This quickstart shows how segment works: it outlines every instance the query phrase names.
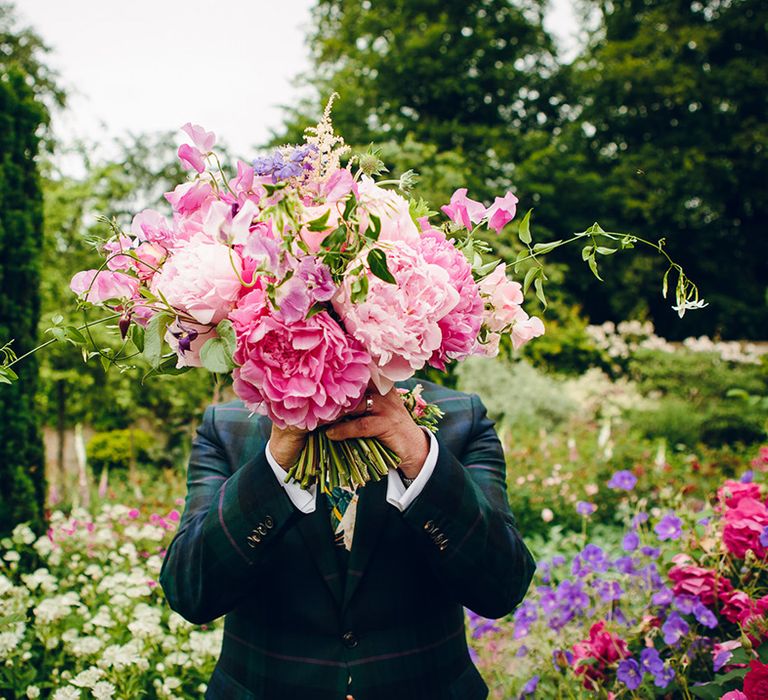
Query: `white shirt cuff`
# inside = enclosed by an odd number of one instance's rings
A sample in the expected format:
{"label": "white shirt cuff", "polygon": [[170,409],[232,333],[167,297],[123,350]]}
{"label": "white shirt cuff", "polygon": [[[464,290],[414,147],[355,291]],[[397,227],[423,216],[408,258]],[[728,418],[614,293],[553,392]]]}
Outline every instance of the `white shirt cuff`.
{"label": "white shirt cuff", "polygon": [[386,501],[403,512],[420,494],[434,471],[438,456],[438,445],[437,440],[433,433],[425,428],[422,428],[430,439],[430,449],[421,470],[409,487],[405,487],[397,471],[393,469],[389,469]]}
{"label": "white shirt cuff", "polygon": [[282,468],[274,458],[270,450],[269,440],[265,448],[265,455],[268,462],[280,484],[284,488],[287,495],[297,509],[303,513],[308,514],[315,512],[316,502],[316,484],[311,485],[308,489],[302,489],[297,481],[291,480],[286,483],[287,471]]}

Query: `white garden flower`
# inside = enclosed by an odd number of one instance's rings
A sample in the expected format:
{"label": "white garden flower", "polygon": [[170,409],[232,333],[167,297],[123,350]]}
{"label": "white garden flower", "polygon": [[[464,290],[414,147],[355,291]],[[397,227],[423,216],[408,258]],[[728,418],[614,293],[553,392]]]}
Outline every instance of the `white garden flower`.
{"label": "white garden flower", "polygon": [[3,559],[9,562],[18,562],[21,558],[19,553],[14,550],[7,551],[3,557]]}
{"label": "white garden flower", "polygon": [[56,590],[58,586],[56,577],[52,575],[48,569],[44,568],[39,568],[30,574],[22,574],[21,579],[30,590],[35,592],[39,587],[43,593],[50,593]]}
{"label": "white garden flower", "polygon": [[106,606],[101,606],[96,614],[92,617],[90,621],[93,626],[105,628],[110,628],[115,626],[116,622],[112,617],[109,608]]}
{"label": "white garden flower", "polygon": [[100,667],[113,668],[119,671],[129,666],[138,664],[140,660],[140,650],[134,640],[124,645],[111,645],[105,649],[99,662]]}
{"label": "white garden flower", "polygon": [[93,697],[97,700],[108,700],[113,697],[116,690],[116,687],[111,683],[107,681],[100,681],[93,686],[92,691]]}
{"label": "white garden flower", "polygon": [[78,674],[70,681],[72,684],[81,688],[93,688],[96,683],[104,676],[104,671],[98,667],[92,666]]}
{"label": "white garden flower", "polygon": [[25,694],[28,700],[35,700],[40,697],[41,692],[38,686],[31,685],[27,687]]}
{"label": "white garden flower", "polygon": [[35,541],[36,537],[32,529],[27,524],[21,524],[16,526],[12,532],[12,538],[15,543],[18,544],[30,545]]}
{"label": "white garden flower", "polygon": [[24,635],[26,630],[26,626],[23,621],[9,624],[7,629],[0,634],[0,660],[6,659],[12,651],[16,650]]}
{"label": "white garden flower", "polygon": [[81,692],[79,689],[72,686],[64,686],[64,687],[57,689],[51,697],[51,700],[79,700]]}
{"label": "white garden flower", "polygon": [[0,597],[4,597],[7,592],[14,588],[12,582],[4,575],[0,574]]}
{"label": "white garden flower", "polygon": [[42,600],[33,610],[37,624],[49,624],[67,616],[71,611],[73,607],[80,604],[79,598],[77,593],[71,591],[60,595]]}
{"label": "white garden flower", "polygon": [[43,558],[48,558],[54,547],[53,543],[51,541],[47,535],[43,535],[37,539],[33,545],[33,547],[39,556]]}
{"label": "white garden flower", "polygon": [[73,641],[70,647],[71,652],[77,657],[92,656],[99,652],[103,646],[103,642],[98,638],[94,636],[85,636]]}

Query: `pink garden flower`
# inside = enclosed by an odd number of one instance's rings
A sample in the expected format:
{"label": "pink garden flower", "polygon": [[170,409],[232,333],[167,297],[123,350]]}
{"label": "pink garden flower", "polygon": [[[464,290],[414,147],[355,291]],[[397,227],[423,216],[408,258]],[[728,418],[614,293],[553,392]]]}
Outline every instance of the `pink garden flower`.
{"label": "pink garden flower", "polygon": [[467,188],[460,188],[454,192],[448,205],[442,205],[441,210],[455,223],[461,225],[468,230],[472,230],[472,225],[482,220],[486,214],[486,209],[483,204],[479,202],[466,197],[467,192]]}
{"label": "pink garden flower", "polygon": [[600,621],[591,626],[588,639],[573,645],[573,667],[576,674],[584,676],[584,687],[590,689],[596,687],[595,682],[604,677],[604,671],[607,666],[630,655],[626,642],[615,634],[605,630],[605,621]]}
{"label": "pink garden flower", "polygon": [[429,228],[424,231],[419,240],[419,250],[428,263],[438,265],[446,271],[452,284],[458,293],[459,300],[455,307],[438,322],[442,335],[442,343],[429,360],[429,364],[444,371],[447,360],[463,360],[473,352],[482,321],[483,303],[477,286],[473,279],[471,267],[467,259],[441,231]]}
{"label": "pink garden flower", "polygon": [[200,324],[216,324],[228,315],[239,295],[241,283],[237,275],[242,273],[242,262],[239,256],[226,246],[214,243],[196,241],[189,243],[179,250],[166,261],[160,273],[153,278],[152,285],[153,291],[161,292],[172,306],[188,314]]}
{"label": "pink garden flower", "polygon": [[[351,300],[352,275],[348,275],[333,301],[333,305],[349,332],[359,339],[372,358],[371,375],[380,392],[386,393],[396,381],[407,379],[424,366],[443,343],[443,335],[439,322],[459,303],[459,296],[446,270],[439,266],[427,262],[419,252],[404,242],[395,242],[386,248],[388,267],[398,284],[390,284],[369,273],[369,292],[364,302],[354,304]],[[351,268],[361,261],[352,261]]]}
{"label": "pink garden flower", "polygon": [[125,300],[133,298],[138,292],[139,281],[134,277],[119,272],[106,269],[100,271],[92,269],[79,272],[72,277],[69,288],[82,299],[93,304],[102,304],[112,300]]}
{"label": "pink garden flower", "polygon": [[410,214],[410,207],[408,201],[396,192],[376,185],[372,178],[363,175],[358,185],[359,204],[361,231],[365,231],[369,225],[369,215],[375,215],[381,219],[380,241],[388,242],[403,241],[415,245],[418,239],[419,231]]}
{"label": "pink garden flower", "polygon": [[733,589],[731,583],[727,578],[717,576],[715,571],[692,565],[675,565],[668,573],[669,578],[674,582],[674,595],[687,595],[698,596],[704,605],[711,606],[720,595]]}
{"label": "pink garden flower", "polygon": [[201,125],[193,125],[190,121],[181,127],[181,128],[191,139],[195,147],[204,153],[210,153],[216,142],[216,137],[214,132],[206,131]]}
{"label": "pink garden flower", "polygon": [[741,499],[746,497],[759,500],[761,494],[760,487],[757,483],[751,482],[743,483],[738,481],[728,480],[717,490],[717,496],[719,501],[724,501],[729,508],[737,507]]}
{"label": "pink garden flower", "polygon": [[370,357],[355,339],[345,333],[337,323],[324,312],[288,325],[278,314],[268,316],[265,295],[259,288],[244,297],[238,309],[230,315],[237,334],[237,349],[234,360],[242,365],[234,370],[234,390],[249,409],[267,415],[278,427],[294,426],[314,430],[322,423],[335,420],[342,412],[358,403],[368,385]]}
{"label": "pink garden flower", "polygon": [[768,556],[768,550],[760,543],[760,537],[763,531],[768,524],[768,509],[762,501],[743,495],[738,501],[737,506],[726,510],[723,537],[724,542],[728,550],[739,559],[743,559],[746,555],[747,550],[752,550],[759,559]]}
{"label": "pink garden flower", "polygon": [[196,148],[187,144],[182,144],[178,149],[177,155],[182,165],[185,169],[191,170],[193,169],[199,173],[205,172],[205,163],[203,154]]}
{"label": "pink garden flower", "polygon": [[176,367],[180,368],[185,366],[196,367],[202,367],[202,362],[200,358],[200,352],[203,346],[208,340],[217,336],[216,329],[210,326],[180,321],[177,319],[169,325],[165,335],[166,341],[178,357]]}
{"label": "pink garden flower", "polygon": [[513,219],[516,213],[516,206],[518,202],[518,198],[511,192],[507,192],[503,198],[497,196],[494,202],[488,209],[486,214],[488,218],[488,227],[494,230],[498,235],[507,223]]}
{"label": "pink garden flower", "polygon": [[729,591],[720,596],[722,603],[721,614],[729,621],[735,624],[746,626],[751,619],[763,618],[768,610],[768,595],[758,599],[753,599],[746,593],[742,591]]}

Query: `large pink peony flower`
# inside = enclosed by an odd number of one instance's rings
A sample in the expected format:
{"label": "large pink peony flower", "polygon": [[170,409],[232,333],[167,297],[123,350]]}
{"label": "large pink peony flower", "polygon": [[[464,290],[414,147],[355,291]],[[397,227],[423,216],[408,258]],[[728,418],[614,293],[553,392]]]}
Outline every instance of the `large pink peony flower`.
{"label": "large pink peony flower", "polygon": [[711,606],[720,595],[732,590],[732,583],[726,578],[718,576],[714,570],[702,568],[694,565],[674,565],[667,574],[674,583],[674,594],[679,595],[684,594],[698,596],[704,605]]}
{"label": "large pink peony flower", "polygon": [[433,366],[444,371],[447,360],[461,360],[472,354],[482,322],[483,303],[477,286],[473,279],[471,267],[467,259],[441,231],[429,228],[419,238],[419,250],[427,262],[439,266],[448,272],[449,278],[459,295],[459,300],[455,307],[445,316],[438,323],[443,335],[441,345],[433,354],[428,362]]}
{"label": "large pink peony flower", "polygon": [[268,415],[278,427],[292,426],[313,430],[323,423],[337,419],[343,411],[356,405],[364,393],[370,377],[370,357],[355,339],[345,333],[337,323],[325,312],[288,324],[278,315],[267,315],[266,301],[262,290],[255,290],[243,297],[240,307],[230,315],[237,334],[237,349],[234,360],[242,365],[234,370],[234,391],[250,409]]}
{"label": "large pink peony flower", "polygon": [[[440,266],[428,263],[419,252],[404,242],[395,242],[386,247],[388,268],[398,283],[390,284],[369,273],[369,290],[366,300],[357,304],[351,302],[351,287],[355,277],[348,275],[332,303],[349,332],[361,342],[372,358],[371,371],[372,378],[381,393],[387,393],[396,381],[407,379],[424,366],[442,345],[443,335],[439,322],[459,303],[459,296],[450,279],[447,271]],[[356,266],[360,261],[352,261],[351,266]]]}
{"label": "large pink peony flower", "polygon": [[748,497],[742,497],[735,508],[727,508],[725,515],[725,525],[723,535],[724,542],[728,550],[735,556],[742,559],[746,556],[747,550],[751,549],[757,557],[762,558],[768,556],[768,551],[760,542],[760,536],[768,523],[768,509],[764,503],[754,498]]}
{"label": "large pink peony flower", "polygon": [[239,295],[241,284],[237,274],[242,274],[242,262],[237,254],[224,245],[199,241],[192,241],[180,249],[167,260],[160,271],[152,280],[153,291],[162,293],[170,304],[193,317],[200,324],[215,324],[224,319],[232,308]]}
{"label": "large pink peony flower", "polygon": [[377,186],[371,177],[363,176],[358,184],[359,202],[361,221],[361,230],[367,229],[369,222],[368,215],[373,214],[381,219],[381,228],[379,240],[388,242],[401,241],[416,245],[419,235],[418,229],[410,213],[410,207],[408,201],[394,191]]}
{"label": "large pink peony flower", "polygon": [[134,277],[115,271],[105,269],[100,271],[92,269],[76,273],[71,280],[70,289],[83,299],[93,304],[102,304],[111,300],[121,300],[130,299],[136,296],[138,292],[139,281]]}

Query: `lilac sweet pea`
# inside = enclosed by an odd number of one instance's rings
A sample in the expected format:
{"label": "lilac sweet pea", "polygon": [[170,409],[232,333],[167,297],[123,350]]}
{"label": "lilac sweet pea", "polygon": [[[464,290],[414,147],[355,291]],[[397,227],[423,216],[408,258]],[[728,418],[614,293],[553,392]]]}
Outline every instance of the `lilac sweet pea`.
{"label": "lilac sweet pea", "polygon": [[607,484],[608,487],[615,490],[619,490],[632,491],[637,483],[637,478],[629,470],[622,470],[614,473]]}

